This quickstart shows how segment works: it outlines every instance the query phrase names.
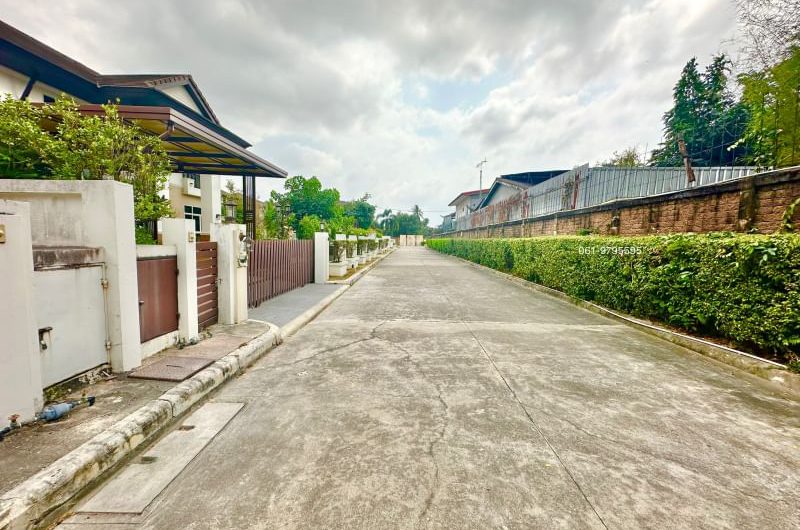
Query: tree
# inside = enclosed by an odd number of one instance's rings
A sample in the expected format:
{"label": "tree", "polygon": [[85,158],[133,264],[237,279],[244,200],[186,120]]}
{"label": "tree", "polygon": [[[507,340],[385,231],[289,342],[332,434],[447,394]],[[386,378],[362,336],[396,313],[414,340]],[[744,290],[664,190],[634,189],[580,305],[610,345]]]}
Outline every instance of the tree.
{"label": "tree", "polygon": [[321,183],[317,177],[307,179],[302,176],[295,176],[286,180],[284,187],[286,191],[283,195],[290,210],[294,217],[292,221],[292,226],[297,232],[300,219],[308,215],[314,215],[321,219],[327,220],[334,216],[336,207],[340,197],[338,192],[335,188],[323,189]]}
{"label": "tree", "polygon": [[789,58],[795,52],[791,51],[800,44],[800,0],[737,0],[737,15],[742,34],[743,68],[750,72],[763,71]]}
{"label": "tree", "polygon": [[736,100],[729,88],[730,60],[723,54],[715,56],[702,74],[698,70],[696,58],[687,62],[673,91],[674,107],[664,114],[664,142],[652,153],[652,163],[657,166],[681,166],[683,161],[679,146],[681,140],[685,141],[686,148],[693,164],[699,166],[732,165],[746,154],[747,146],[739,141],[746,127],[749,117],[747,108]]}
{"label": "tree", "polygon": [[607,167],[619,167],[623,168],[640,167],[645,165],[644,157],[638,152],[635,146],[634,146],[623,149],[622,151],[615,151],[610,159],[601,163],[602,166]]}
{"label": "tree", "polygon": [[743,88],[742,101],[749,109],[751,118],[741,140],[750,144],[749,163],[764,167],[782,167],[800,164],[800,47],[794,47],[790,55],[773,66],[762,71],[745,74],[739,78]]}
{"label": "tree", "polygon": [[356,226],[360,228],[369,228],[373,226],[375,222],[375,213],[376,207],[368,202],[371,197],[368,193],[359,199],[343,203],[345,216],[346,215],[354,217],[356,222]]}
{"label": "tree", "polygon": [[158,194],[164,189],[171,170],[169,160],[159,138],[137,127],[126,124],[119,115],[117,106],[112,104],[103,105],[103,114],[99,116],[81,115],[74,101],[66,97],[59,97],[55,103],[38,107],[26,101],[18,101],[9,95],[0,101],[0,165],[6,177],[92,180],[108,178],[133,185],[134,217],[137,222],[150,221],[173,215],[169,201]]}
{"label": "tree", "polygon": [[385,233],[392,236],[420,234],[424,235],[430,233],[429,221],[424,215],[419,206],[415,205],[410,213],[405,213],[399,212],[395,214],[390,213],[388,217],[383,218],[384,222],[383,229]]}
{"label": "tree", "polygon": [[315,215],[307,215],[302,218],[298,224],[298,228],[297,235],[298,239],[314,239],[314,233],[320,231],[322,222],[320,218]]}

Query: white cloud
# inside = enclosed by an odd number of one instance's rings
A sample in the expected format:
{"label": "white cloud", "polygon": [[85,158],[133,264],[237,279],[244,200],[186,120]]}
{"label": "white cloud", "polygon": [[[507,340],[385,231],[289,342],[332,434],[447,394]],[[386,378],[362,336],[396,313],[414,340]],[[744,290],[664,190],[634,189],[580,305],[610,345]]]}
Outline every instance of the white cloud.
{"label": "white cloud", "polygon": [[[338,2],[230,0],[161,1],[67,0],[61,2],[0,0],[3,19],[102,73],[192,72],[225,126],[253,142],[258,153],[294,174],[319,175],[326,186],[337,186],[347,198],[370,192],[381,208],[409,208],[416,203],[428,210],[433,221],[459,191],[477,187],[476,161],[488,156],[487,174],[570,166],[607,157],[612,151],[634,144],[654,146],[660,137],[661,115],[669,106],[672,87],[685,61],[695,55],[705,62],[735,30],[735,20],[729,0],[579,1],[514,0],[498,2],[444,0],[395,2],[344,0]],[[435,95],[426,83],[465,83],[472,92],[469,106],[434,106]],[[480,89],[484,79],[503,79],[502,85]],[[272,186],[263,181],[258,188],[262,195]]]}

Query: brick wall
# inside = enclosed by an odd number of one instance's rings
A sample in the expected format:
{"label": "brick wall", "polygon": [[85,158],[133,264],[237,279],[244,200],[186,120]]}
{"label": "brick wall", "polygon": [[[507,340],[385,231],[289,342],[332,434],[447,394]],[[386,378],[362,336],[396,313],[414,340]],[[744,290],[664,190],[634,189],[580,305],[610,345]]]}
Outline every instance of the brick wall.
{"label": "brick wall", "polygon": [[[800,196],[800,167],[762,173],[734,181],[653,197],[622,200],[585,209],[569,211],[479,228],[443,234],[444,237],[486,238],[491,237],[525,237],[547,235],[574,235],[586,229],[605,235],[640,235],[664,233],[729,231],[770,233],[779,229],[787,207]],[[795,226],[800,226],[800,207],[794,216]]]}

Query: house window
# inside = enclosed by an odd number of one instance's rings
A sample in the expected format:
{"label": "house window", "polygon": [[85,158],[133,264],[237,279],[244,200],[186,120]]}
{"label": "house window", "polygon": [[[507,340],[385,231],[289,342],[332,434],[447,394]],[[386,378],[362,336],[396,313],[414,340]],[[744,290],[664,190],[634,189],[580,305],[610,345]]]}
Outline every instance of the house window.
{"label": "house window", "polygon": [[199,207],[186,205],[184,208],[184,217],[187,219],[194,219],[195,232],[200,232],[201,220],[201,208]]}
{"label": "house window", "polygon": [[201,186],[200,181],[201,183],[200,175],[196,174],[185,174],[185,177],[191,181],[194,188],[199,189],[200,189]]}
{"label": "house window", "polygon": [[56,99],[54,97],[47,95],[43,95],[43,102],[46,103],[55,103]]}

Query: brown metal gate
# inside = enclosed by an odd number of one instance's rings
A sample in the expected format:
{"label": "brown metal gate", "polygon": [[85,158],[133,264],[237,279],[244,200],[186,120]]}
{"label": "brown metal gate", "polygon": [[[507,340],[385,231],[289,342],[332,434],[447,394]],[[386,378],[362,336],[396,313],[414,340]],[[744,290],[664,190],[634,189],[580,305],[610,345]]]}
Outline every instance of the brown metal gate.
{"label": "brown metal gate", "polygon": [[217,247],[217,242],[196,242],[197,277],[198,299],[198,320],[199,328],[203,329],[218,322],[218,289],[217,280],[218,276]]}
{"label": "brown metal gate", "polygon": [[314,273],[314,253],[312,240],[267,240],[263,241],[254,241],[249,257],[248,270],[248,303],[250,307],[256,307],[264,301],[288,291],[302,286],[313,281]]}
{"label": "brown metal gate", "polygon": [[144,342],[178,329],[177,270],[177,257],[158,258],[137,260],[140,332],[140,342]]}

